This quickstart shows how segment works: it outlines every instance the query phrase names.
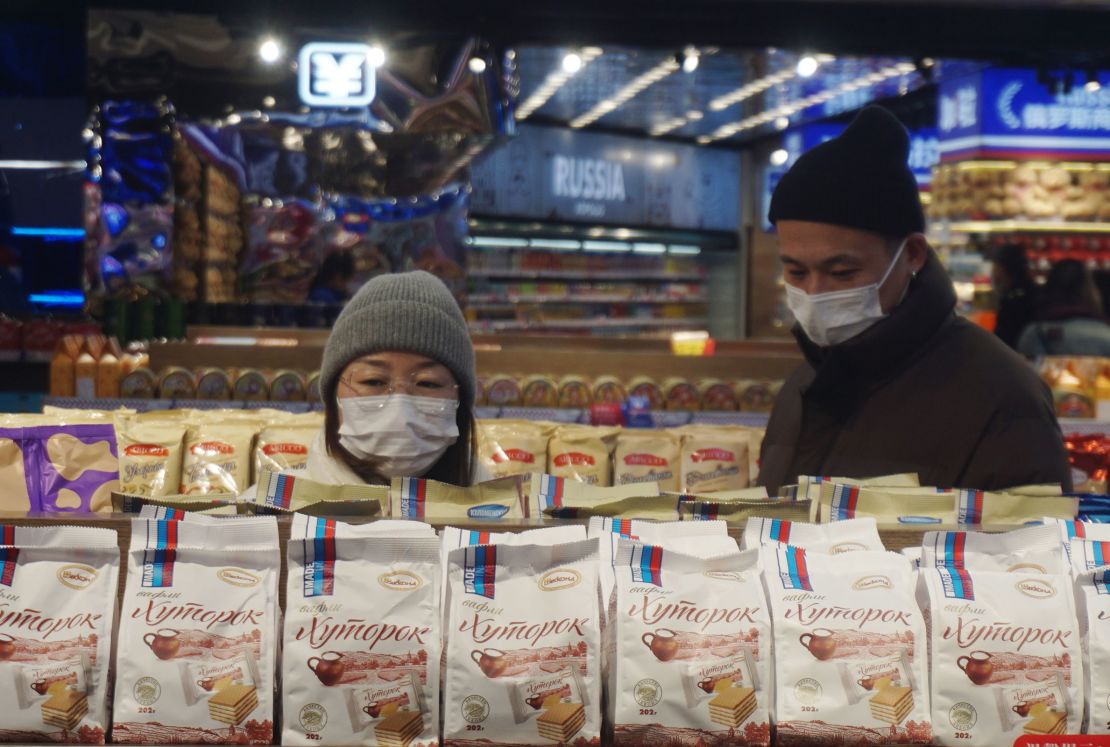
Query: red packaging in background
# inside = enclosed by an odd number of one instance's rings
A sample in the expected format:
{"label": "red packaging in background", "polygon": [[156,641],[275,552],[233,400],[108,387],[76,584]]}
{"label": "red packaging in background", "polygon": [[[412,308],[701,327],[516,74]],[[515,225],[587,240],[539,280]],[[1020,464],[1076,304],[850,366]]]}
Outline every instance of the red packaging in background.
{"label": "red packaging in background", "polygon": [[1110,438],[1101,433],[1083,435],[1079,434],[1070,434],[1065,437],[1065,446],[1072,469],[1073,487],[1076,492],[1106,494],[1108,486],[1108,474],[1110,474]]}

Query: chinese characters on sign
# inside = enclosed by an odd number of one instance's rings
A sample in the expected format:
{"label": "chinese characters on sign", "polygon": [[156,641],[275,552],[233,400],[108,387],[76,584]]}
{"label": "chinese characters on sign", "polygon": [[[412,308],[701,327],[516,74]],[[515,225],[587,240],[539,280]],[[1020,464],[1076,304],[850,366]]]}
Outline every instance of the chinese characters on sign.
{"label": "chinese characters on sign", "polygon": [[365,44],[349,43],[309,43],[301,49],[298,59],[298,90],[301,101],[307,106],[322,107],[365,107],[373,101],[376,91],[375,71],[371,59],[371,47]]}

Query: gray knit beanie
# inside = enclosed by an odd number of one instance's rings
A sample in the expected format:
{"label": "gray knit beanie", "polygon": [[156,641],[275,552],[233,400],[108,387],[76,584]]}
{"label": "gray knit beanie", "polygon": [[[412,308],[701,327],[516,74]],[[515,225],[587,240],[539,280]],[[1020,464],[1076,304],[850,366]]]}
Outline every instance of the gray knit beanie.
{"label": "gray knit beanie", "polygon": [[344,368],[354,359],[371,353],[387,351],[407,352],[426,356],[443,364],[452,372],[459,384],[461,401],[467,406],[473,403],[476,380],[475,356],[465,319],[455,299],[441,280],[424,270],[378,276],[365,283],[344,307],[333,327],[324,349],[321,370],[321,392],[331,392]]}

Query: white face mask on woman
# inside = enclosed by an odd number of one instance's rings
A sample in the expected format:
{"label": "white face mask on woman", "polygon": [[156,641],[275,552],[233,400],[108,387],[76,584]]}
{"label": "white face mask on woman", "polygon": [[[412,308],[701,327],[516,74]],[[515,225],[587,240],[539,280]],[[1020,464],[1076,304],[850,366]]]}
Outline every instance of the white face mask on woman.
{"label": "white face mask on woman", "polygon": [[460,435],[456,419],[458,400],[395,394],[390,395],[341,398],[337,401],[343,419],[338,431],[340,444],[355,457],[374,460],[377,471],[384,477],[420,477],[437,462]]}
{"label": "white face mask on woman", "polygon": [[819,346],[825,347],[840,344],[858,335],[886,316],[882,310],[879,290],[889,277],[904,250],[907,240],[902,242],[883,276],[878,282],[855,288],[811,295],[796,287],[786,284],[787,305],[809,339]]}

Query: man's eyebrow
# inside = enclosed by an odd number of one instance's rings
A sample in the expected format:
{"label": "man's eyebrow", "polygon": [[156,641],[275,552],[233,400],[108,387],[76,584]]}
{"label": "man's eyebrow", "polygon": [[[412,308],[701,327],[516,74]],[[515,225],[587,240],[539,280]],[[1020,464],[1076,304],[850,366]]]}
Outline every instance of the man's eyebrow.
{"label": "man's eyebrow", "polygon": [[855,265],[860,264],[859,258],[850,254],[839,254],[822,260],[818,265],[821,270],[826,270],[839,264],[851,264]]}

